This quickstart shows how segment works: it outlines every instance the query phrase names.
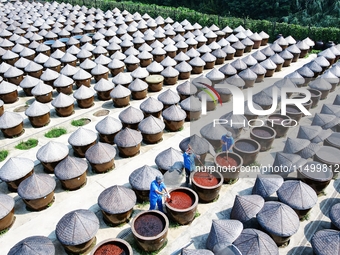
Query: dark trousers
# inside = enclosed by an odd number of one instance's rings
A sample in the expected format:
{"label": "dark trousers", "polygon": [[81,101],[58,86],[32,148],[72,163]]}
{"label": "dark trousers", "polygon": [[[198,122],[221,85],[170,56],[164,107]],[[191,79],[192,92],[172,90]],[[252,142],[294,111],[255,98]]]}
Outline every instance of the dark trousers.
{"label": "dark trousers", "polygon": [[191,172],[190,169],[185,168],[186,178],[186,184],[189,184],[190,182],[190,176]]}

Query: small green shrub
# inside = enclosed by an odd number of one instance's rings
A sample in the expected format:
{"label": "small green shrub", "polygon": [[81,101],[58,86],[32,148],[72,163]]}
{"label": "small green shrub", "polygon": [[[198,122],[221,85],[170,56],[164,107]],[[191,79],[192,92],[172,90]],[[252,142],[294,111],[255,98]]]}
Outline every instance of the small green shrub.
{"label": "small green shrub", "polygon": [[8,150],[4,150],[0,151],[0,161],[1,163],[4,159],[5,160],[9,153]]}
{"label": "small green shrub", "polygon": [[23,141],[21,142],[17,145],[14,147],[17,149],[23,150],[27,150],[35,147],[38,145],[38,140],[36,139],[31,138],[31,139],[26,140],[28,141]]}
{"label": "small green shrub", "polygon": [[80,118],[82,119],[74,120],[71,122],[71,125],[76,126],[82,126],[86,124],[87,119],[85,118]]}
{"label": "small green shrub", "polygon": [[67,130],[64,128],[54,128],[52,129],[46,133],[45,132],[45,137],[50,138],[56,138],[61,136],[62,135],[67,133]]}

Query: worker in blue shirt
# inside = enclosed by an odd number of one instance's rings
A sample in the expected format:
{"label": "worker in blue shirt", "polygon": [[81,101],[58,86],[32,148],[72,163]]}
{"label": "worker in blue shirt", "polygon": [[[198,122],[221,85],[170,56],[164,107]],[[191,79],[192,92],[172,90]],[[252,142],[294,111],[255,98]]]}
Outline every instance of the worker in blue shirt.
{"label": "worker in blue shirt", "polygon": [[154,210],[156,207],[156,203],[158,207],[158,208],[162,213],[163,211],[162,196],[166,194],[169,199],[170,197],[170,195],[169,195],[165,185],[163,182],[163,177],[162,175],[158,175],[155,180],[151,182],[150,189],[149,197],[150,203],[150,210]]}
{"label": "worker in blue shirt", "polygon": [[195,170],[195,157],[199,159],[200,159],[200,156],[195,154],[192,149],[190,145],[189,144],[187,149],[183,154],[185,171],[186,173],[186,184],[189,185],[190,183],[190,176],[191,172]]}
{"label": "worker in blue shirt", "polygon": [[232,152],[232,149],[234,144],[234,140],[232,136],[232,133],[229,131],[227,131],[226,134],[221,137],[222,151],[223,152]]}

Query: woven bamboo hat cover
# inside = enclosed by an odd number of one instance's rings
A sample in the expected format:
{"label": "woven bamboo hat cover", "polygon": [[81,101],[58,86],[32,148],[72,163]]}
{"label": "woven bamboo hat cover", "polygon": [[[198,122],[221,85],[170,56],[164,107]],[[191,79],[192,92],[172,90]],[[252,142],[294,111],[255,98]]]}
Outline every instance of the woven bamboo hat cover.
{"label": "woven bamboo hat cover", "polygon": [[5,194],[0,194],[0,219],[2,219],[10,213],[14,207],[15,203],[14,199],[10,196]]}
{"label": "woven bamboo hat cover", "polygon": [[59,241],[64,245],[73,245],[71,246],[82,244],[92,239],[96,234],[99,228],[99,221],[96,215],[92,211],[81,209],[72,211],[64,215],[57,224],[55,233]]}
{"label": "woven bamboo hat cover", "polygon": [[134,92],[142,91],[146,90],[148,88],[148,84],[147,83],[143,81],[138,78],[137,78],[133,81],[132,81],[128,87],[131,91],[136,91]]}
{"label": "woven bamboo hat cover", "polygon": [[76,98],[78,100],[83,100],[88,99],[94,96],[95,95],[95,91],[91,88],[88,87],[84,85],[80,86],[73,94],[74,98]]}
{"label": "woven bamboo hat cover", "polygon": [[143,134],[157,134],[161,132],[162,132],[165,127],[165,125],[163,121],[162,120],[151,115],[150,116],[146,118],[139,123],[138,128],[142,133]]}
{"label": "woven bamboo hat cover", "polygon": [[59,108],[63,107],[67,107],[73,104],[74,104],[74,98],[71,96],[67,95],[63,93],[59,93],[59,95],[51,102],[52,106]]}
{"label": "woven bamboo hat cover", "polygon": [[198,155],[200,155],[208,152],[209,150],[209,145],[208,141],[203,138],[199,137],[199,136],[195,134],[182,140],[179,145],[180,149],[184,152],[188,147],[189,143],[192,148],[194,152]]}
{"label": "woven bamboo hat cover", "polygon": [[257,219],[262,228],[266,231],[277,236],[283,237],[287,237],[291,236],[296,233],[299,228],[300,223],[299,218],[295,211],[290,207],[280,202],[269,201],[271,202],[266,202],[261,210],[257,215]]}
{"label": "woven bamboo hat cover", "polygon": [[158,100],[164,104],[171,105],[176,104],[180,101],[180,97],[179,97],[178,93],[177,93],[170,89],[167,90],[158,95]]}
{"label": "woven bamboo hat cover", "polygon": [[41,81],[31,90],[31,92],[34,96],[38,96],[47,94],[51,92],[52,92],[53,88],[49,85],[45,84]]}
{"label": "woven bamboo hat cover", "polygon": [[127,108],[120,113],[119,116],[120,121],[124,123],[131,124],[138,123],[143,120],[144,116],[142,111],[138,109],[131,106]]}
{"label": "woven bamboo hat cover", "polygon": [[299,152],[297,153],[304,159],[312,158],[318,151],[319,151],[322,146],[318,144],[311,142],[313,143],[311,143],[306,147]]}
{"label": "woven bamboo hat cover", "polygon": [[94,131],[81,127],[76,130],[76,131],[72,133],[68,140],[69,144],[70,144],[73,146],[83,146],[88,145],[92,143],[97,140],[97,135]]}
{"label": "woven bamboo hat cover", "polygon": [[210,123],[201,128],[200,133],[205,139],[216,140],[221,140],[221,137],[227,133],[228,131],[221,125],[216,125],[212,122],[213,123]]}
{"label": "woven bamboo hat cover", "polygon": [[249,55],[242,59],[242,61],[249,67],[257,64],[259,62],[251,55]]}
{"label": "woven bamboo hat cover", "polygon": [[96,164],[101,164],[109,162],[114,158],[116,154],[116,150],[112,145],[105,143],[98,142],[98,143],[92,146],[86,151],[85,156],[87,160],[91,163]]}
{"label": "woven bamboo hat cover", "polygon": [[328,129],[333,127],[337,125],[338,124],[340,120],[336,116],[328,114],[326,114],[316,113],[314,117],[311,125],[320,126],[324,129]]}
{"label": "woven bamboo hat cover", "polygon": [[261,196],[257,195],[248,195],[242,196],[236,195],[232,209],[230,218],[238,220],[242,222],[245,222],[256,216],[256,215],[262,208],[264,204],[264,200]]}
{"label": "woven bamboo hat cover", "polygon": [[259,230],[250,228],[248,228],[243,230],[239,237],[234,241],[234,245],[240,250],[242,254],[251,254],[272,255],[279,255],[279,249],[271,237],[267,234]]}
{"label": "woven bamboo hat cover", "polygon": [[[247,127],[248,126],[248,122],[245,116],[243,115],[234,115],[233,112],[230,112],[220,117],[222,119],[228,120],[228,123],[224,125],[223,126],[228,129],[228,128],[243,128],[245,126]],[[233,124],[233,126],[231,127],[230,123],[232,122]],[[244,124],[245,122],[245,125],[242,125]],[[239,123],[241,124],[238,124]]]}
{"label": "woven bamboo hat cover", "polygon": [[322,130],[323,129],[319,126],[312,126],[307,125],[303,126],[300,126],[299,129],[297,137],[303,139],[311,140],[317,136],[319,135]]}
{"label": "woven bamboo hat cover", "polygon": [[136,146],[141,143],[143,138],[140,132],[129,128],[125,128],[122,130],[115,136],[114,141],[115,144],[120,147],[131,147]]}
{"label": "woven bamboo hat cover", "polygon": [[2,81],[1,83],[0,90],[0,94],[7,94],[12,92],[17,91],[18,87],[14,84],[10,83],[6,81]]}
{"label": "woven bamboo hat cover", "polygon": [[131,95],[131,91],[127,88],[119,84],[119,85],[116,86],[110,93],[111,98],[123,98]]}
{"label": "woven bamboo hat cover", "polygon": [[229,63],[227,64],[226,64],[223,66],[219,68],[219,72],[220,71],[224,74],[230,76],[231,76],[237,73],[237,71],[235,67],[234,67]]}
{"label": "woven bamboo hat cover", "polygon": [[270,196],[274,193],[280,188],[283,183],[283,178],[279,175],[258,175],[255,182],[254,186],[252,190],[252,194],[256,194],[261,196],[264,198],[266,198]]}
{"label": "woven bamboo hat cover", "polygon": [[29,255],[38,254],[51,255],[55,255],[55,249],[54,245],[50,239],[44,236],[32,236],[24,239],[19,242],[12,247],[9,252],[8,255]]}
{"label": "woven bamboo hat cover", "polygon": [[68,156],[64,159],[55,167],[54,172],[56,176],[59,180],[68,180],[79,177],[80,176],[85,172],[87,171],[88,167],[88,165],[86,161],[80,158],[79,158]]}
{"label": "woven bamboo hat cover", "polygon": [[209,80],[213,81],[217,80],[221,80],[225,78],[225,76],[222,72],[215,68],[213,68],[209,73],[208,72],[206,76]]}
{"label": "woven bamboo hat cover", "polygon": [[18,193],[21,198],[30,200],[42,198],[53,192],[56,186],[56,182],[54,178],[47,174],[37,174],[33,173],[31,176],[24,180],[20,183],[18,189]]}
{"label": "woven bamboo hat cover", "polygon": [[174,166],[178,166],[179,165],[183,166],[183,157],[182,152],[179,151],[171,147],[161,152],[156,156],[155,161],[155,162],[159,169],[164,169],[162,170],[170,171],[172,170]]}
{"label": "woven bamboo hat cover", "polygon": [[336,203],[338,204],[333,205],[330,210],[329,212],[329,216],[331,220],[332,223],[339,229],[340,229],[340,203]]}
{"label": "woven bamboo hat cover", "polygon": [[306,210],[312,208],[317,202],[317,195],[315,191],[308,185],[300,181],[296,180],[292,180],[290,181],[285,181],[282,185],[277,191],[277,194],[280,201],[288,205],[294,209],[299,210]]}
{"label": "woven bamboo hat cover", "polygon": [[97,91],[108,91],[113,89],[114,88],[114,84],[111,82],[103,78],[101,79],[95,84],[94,89]]}
{"label": "woven bamboo hat cover", "polygon": [[306,139],[294,138],[292,138],[288,137],[285,143],[285,148],[284,146],[283,152],[288,153],[296,153],[307,147],[310,143],[310,141]]}
{"label": "woven bamboo hat cover", "polygon": [[308,67],[306,66],[304,66],[300,68],[297,71],[298,73],[304,77],[306,77],[310,78],[314,76],[314,72]]}
{"label": "woven bamboo hat cover", "polygon": [[3,115],[1,116],[0,117],[0,129],[5,129],[14,127],[18,125],[23,122],[23,119],[21,115],[17,113],[5,111]]}
{"label": "woven bamboo hat cover", "polygon": [[115,186],[110,187],[106,189],[99,195],[98,200],[98,204],[101,209],[107,213],[112,214],[117,214],[124,213],[128,211],[132,208],[133,208],[136,203],[137,198],[134,191],[130,189],[123,186],[113,185]]}
{"label": "woven bamboo hat cover", "polygon": [[151,182],[155,180],[156,176],[162,175],[160,171],[147,165],[144,165],[144,166],[137,169],[132,172],[129,177],[129,182],[133,189],[140,190],[146,190],[144,191],[150,190],[150,186]]}
{"label": "woven bamboo hat cover", "polygon": [[165,120],[172,121],[181,121],[185,119],[186,118],[186,114],[184,110],[182,110],[179,106],[175,105],[173,105],[169,107],[162,112],[162,115]]}
{"label": "woven bamboo hat cover", "polygon": [[340,244],[339,240],[340,236],[340,231],[328,229],[324,229],[326,230],[320,230],[315,233],[312,238],[311,243],[313,248],[313,252],[317,255],[329,255],[338,254],[340,251]]}
{"label": "woven bamboo hat cover", "polygon": [[17,180],[23,177],[33,170],[34,166],[34,162],[31,160],[27,158],[15,157],[11,157],[0,169],[0,179],[6,182]]}
{"label": "woven bamboo hat cover", "polygon": [[64,158],[68,155],[69,151],[69,150],[68,146],[62,143],[57,142],[53,141],[50,141],[38,150],[36,155],[37,159],[43,162],[55,162],[60,160]]}
{"label": "woven bamboo hat cover", "polygon": [[41,103],[35,100],[30,106],[26,109],[25,114],[26,115],[30,117],[32,117],[41,116],[50,112],[50,109],[48,105]]}
{"label": "woven bamboo hat cover", "polygon": [[183,110],[188,111],[201,111],[202,105],[201,106],[201,102],[197,97],[191,96],[187,98],[180,102],[180,106]]}
{"label": "woven bamboo hat cover", "polygon": [[111,116],[107,116],[102,120],[97,123],[95,127],[98,132],[102,134],[112,134],[117,132],[121,130],[122,129],[122,125],[121,121],[118,120]]}
{"label": "woven bamboo hat cover", "polygon": [[287,78],[289,78],[293,83],[297,85],[301,85],[304,84],[305,80],[303,76],[296,71],[293,72],[288,75],[284,77]]}
{"label": "woven bamboo hat cover", "polygon": [[213,250],[213,249],[216,244],[228,242],[228,243],[232,243],[238,238],[241,233],[243,229],[243,225],[240,221],[236,220],[230,220],[225,219],[221,220],[212,220],[212,224],[209,235],[207,239],[206,246],[209,250]]}
{"label": "woven bamboo hat cover", "polygon": [[182,249],[181,255],[214,255],[214,253],[212,251],[204,249],[189,249],[186,248]]}
{"label": "woven bamboo hat cover", "polygon": [[292,169],[293,167],[301,158],[299,155],[295,154],[285,153],[281,152],[277,152],[275,158],[273,165],[276,166],[282,166],[287,167]]}
{"label": "woven bamboo hat cover", "polygon": [[216,255],[242,255],[242,254],[238,248],[234,245],[232,243],[224,242],[225,243],[220,243],[216,244],[213,248],[213,253]]}

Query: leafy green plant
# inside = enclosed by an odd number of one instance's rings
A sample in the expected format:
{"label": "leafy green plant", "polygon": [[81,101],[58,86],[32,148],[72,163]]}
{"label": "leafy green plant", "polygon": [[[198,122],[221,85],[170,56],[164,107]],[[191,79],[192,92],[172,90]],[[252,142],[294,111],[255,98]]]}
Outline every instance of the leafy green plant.
{"label": "leafy green plant", "polygon": [[229,185],[231,185],[235,184],[238,180],[239,179],[230,179],[228,182]]}
{"label": "leafy green plant", "polygon": [[26,141],[23,141],[19,143],[19,144],[15,146],[16,149],[25,150],[26,150],[36,147],[38,144],[38,140],[36,139],[31,138]]}
{"label": "leafy green plant", "polygon": [[140,203],[137,203],[137,207],[139,208],[143,208],[144,207],[150,203],[149,201],[144,201]]}
{"label": "leafy green plant", "polygon": [[176,229],[180,227],[182,225],[178,224],[180,223],[174,222],[170,220],[169,223],[169,228],[173,228]]}
{"label": "leafy green plant", "polygon": [[308,221],[310,218],[310,212],[309,212],[301,218],[301,221]]}
{"label": "leafy green plant", "polygon": [[197,211],[196,210],[194,218],[196,218],[200,216],[201,214]]}
{"label": "leafy green plant", "polygon": [[248,165],[251,167],[260,167],[261,165],[259,162],[255,161],[252,163]]}
{"label": "leafy green plant", "polygon": [[45,132],[45,137],[50,138],[56,138],[61,136],[62,135],[67,133],[67,130],[64,128],[54,128],[52,129],[46,133]]}
{"label": "leafy green plant", "polygon": [[5,229],[0,231],[0,236],[1,236],[7,233],[9,229],[7,228]]}
{"label": "leafy green plant", "polygon": [[86,124],[87,119],[86,118],[82,118],[77,120],[72,120],[71,125],[76,126],[82,126]]}
{"label": "leafy green plant", "polygon": [[0,153],[0,161],[1,163],[4,159],[5,160],[9,153],[8,150],[1,150]]}
{"label": "leafy green plant", "polygon": [[156,251],[152,252],[147,252],[141,249],[140,248],[137,244],[136,241],[133,241],[131,244],[132,248],[136,251],[139,253],[137,254],[144,255],[155,255],[159,253],[167,244],[167,241],[165,242],[164,243],[160,249]]}

